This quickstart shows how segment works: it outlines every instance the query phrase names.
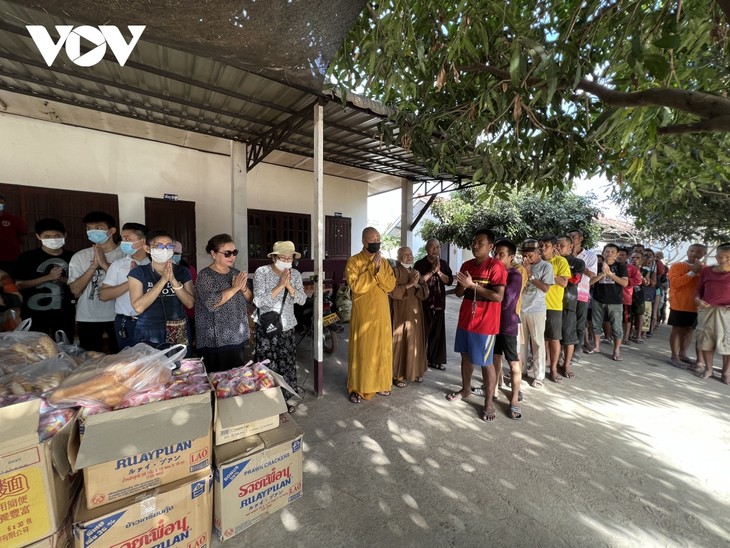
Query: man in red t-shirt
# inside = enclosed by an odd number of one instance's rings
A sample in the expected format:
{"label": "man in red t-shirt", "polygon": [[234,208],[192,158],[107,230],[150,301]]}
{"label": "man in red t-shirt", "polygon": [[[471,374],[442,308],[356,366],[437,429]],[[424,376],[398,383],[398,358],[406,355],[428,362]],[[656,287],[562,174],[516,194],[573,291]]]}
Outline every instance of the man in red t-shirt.
{"label": "man in red t-shirt", "polygon": [[496,416],[492,401],[495,390],[496,374],[493,365],[494,344],[500,328],[501,303],[507,278],[507,272],[502,262],[489,256],[494,245],[495,235],[490,229],[480,229],[475,233],[472,243],[472,251],[474,258],[464,263],[457,274],[458,284],[455,291],[457,297],[464,297],[460,310],[455,341],[455,351],[461,353],[461,366],[462,386],[460,391],[451,393],[446,397],[450,401],[458,401],[471,395],[471,383],[472,373],[475,366],[481,367],[485,390],[485,401],[482,419],[487,422],[495,421]]}

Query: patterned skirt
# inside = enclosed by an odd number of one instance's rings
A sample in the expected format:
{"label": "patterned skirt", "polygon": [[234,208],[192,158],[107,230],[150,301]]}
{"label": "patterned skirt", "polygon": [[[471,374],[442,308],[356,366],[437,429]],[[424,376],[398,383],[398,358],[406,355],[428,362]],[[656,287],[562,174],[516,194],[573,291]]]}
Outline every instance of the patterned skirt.
{"label": "patterned skirt", "polygon": [[[294,334],[294,328],[272,337],[267,337],[264,331],[257,322],[255,326],[256,343],[255,360],[259,362],[267,358],[270,362],[268,367],[282,376],[287,383],[296,391],[298,391],[297,376],[296,342]],[[293,396],[287,391],[282,389],[285,398],[287,401]]]}

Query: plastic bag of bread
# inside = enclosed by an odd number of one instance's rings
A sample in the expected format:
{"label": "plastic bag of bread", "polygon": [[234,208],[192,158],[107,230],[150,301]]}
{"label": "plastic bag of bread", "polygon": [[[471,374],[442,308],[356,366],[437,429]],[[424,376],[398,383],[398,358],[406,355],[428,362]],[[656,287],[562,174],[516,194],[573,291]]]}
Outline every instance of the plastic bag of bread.
{"label": "plastic bag of bread", "polygon": [[47,335],[39,332],[25,331],[0,332],[0,367],[5,375],[14,373],[21,367],[53,357],[59,353],[59,349],[55,342]]}
{"label": "plastic bag of bread", "polygon": [[56,388],[73,370],[76,366],[76,362],[69,356],[62,352],[50,358],[19,368],[16,373],[0,377],[0,395],[5,396],[9,395],[18,396],[29,394],[44,394]]}
{"label": "plastic bag of bread", "polygon": [[100,407],[111,409],[118,406],[130,392],[141,392],[166,385],[171,379],[171,370],[174,366],[174,362],[185,355],[186,349],[185,345],[177,345],[165,350],[157,350],[146,344],[142,343],[127,348],[117,354],[94,359],[84,363],[63,381],[61,385],[48,395],[48,402],[57,407]]}

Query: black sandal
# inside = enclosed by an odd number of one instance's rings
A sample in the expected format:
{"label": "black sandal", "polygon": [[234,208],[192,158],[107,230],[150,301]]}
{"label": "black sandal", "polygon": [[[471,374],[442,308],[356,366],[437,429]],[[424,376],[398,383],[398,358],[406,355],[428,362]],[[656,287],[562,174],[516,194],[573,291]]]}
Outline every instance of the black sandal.
{"label": "black sandal", "polygon": [[357,404],[362,403],[362,399],[360,395],[356,392],[352,392],[349,397],[349,401],[352,403]]}

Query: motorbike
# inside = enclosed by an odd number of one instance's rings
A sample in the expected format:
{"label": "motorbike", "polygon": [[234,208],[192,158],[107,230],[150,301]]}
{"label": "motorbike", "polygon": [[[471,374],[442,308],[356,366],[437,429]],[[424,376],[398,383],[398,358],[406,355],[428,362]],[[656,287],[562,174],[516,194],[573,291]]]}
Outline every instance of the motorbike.
{"label": "motorbike", "polygon": [[[337,333],[341,333],[344,329],[340,322],[340,318],[334,310],[331,294],[328,291],[323,296],[323,349],[325,353],[330,354],[334,353],[337,348]],[[294,311],[297,321],[297,325],[295,331],[297,338],[297,345],[301,343],[305,338],[313,338],[314,332],[314,305],[315,295],[308,297],[304,305],[294,305]]]}

